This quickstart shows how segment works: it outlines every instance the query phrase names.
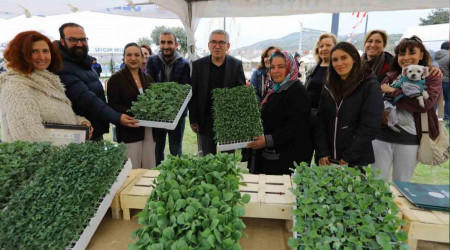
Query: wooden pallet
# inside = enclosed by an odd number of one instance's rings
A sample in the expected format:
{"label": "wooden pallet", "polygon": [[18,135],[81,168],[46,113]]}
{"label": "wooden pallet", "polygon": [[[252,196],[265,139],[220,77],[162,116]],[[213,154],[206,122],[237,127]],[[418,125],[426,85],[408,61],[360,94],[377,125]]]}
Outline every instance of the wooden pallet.
{"label": "wooden pallet", "polygon": [[[251,197],[250,204],[246,204],[246,213],[244,217],[263,218],[277,219],[292,220],[292,216],[291,212],[292,208],[293,197],[291,193],[288,189],[292,186],[290,176],[286,175],[280,176],[244,174],[244,181],[248,186],[240,186],[240,190],[242,194],[248,193]],[[129,209],[143,209],[152,190],[151,186],[154,180],[160,172],[153,170],[147,170],[147,172],[133,180],[120,194],[120,203],[124,216],[124,220],[130,220],[130,214]]]}
{"label": "wooden pallet", "polygon": [[394,201],[395,201],[403,215],[403,219],[406,220],[407,224],[403,229],[408,233],[408,244],[411,250],[417,249],[418,240],[423,240],[427,241],[449,243],[449,213],[439,211],[425,210],[417,207],[408,201],[400,191],[395,186],[391,186],[390,188],[395,197]]}
{"label": "wooden pallet", "polygon": [[144,169],[132,169],[129,173],[126,180],[117,192],[114,197],[112,202],[110,206],[111,208],[112,214],[112,218],[115,219],[120,219],[121,217],[120,193],[121,192],[136,178],[141,175],[147,171]]}
{"label": "wooden pallet", "polygon": [[278,176],[274,175],[262,175],[244,174],[244,181],[248,186],[240,186],[239,189],[242,194],[249,194],[251,197],[250,203],[245,205],[246,211],[244,217],[260,218],[277,219],[292,220],[292,212],[293,195],[289,190],[292,186],[291,177],[287,175]]}
{"label": "wooden pallet", "polygon": [[120,194],[120,205],[122,209],[123,213],[124,220],[130,220],[130,209],[143,209],[152,190],[152,185],[155,178],[159,175],[159,171],[155,170],[144,170],[144,172],[131,181],[128,186],[124,188]]}

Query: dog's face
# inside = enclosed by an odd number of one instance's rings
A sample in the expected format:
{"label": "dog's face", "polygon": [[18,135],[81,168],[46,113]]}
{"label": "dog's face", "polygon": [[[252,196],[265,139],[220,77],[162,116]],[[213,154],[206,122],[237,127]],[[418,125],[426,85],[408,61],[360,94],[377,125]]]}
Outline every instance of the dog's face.
{"label": "dog's face", "polygon": [[411,65],[404,67],[402,70],[402,76],[406,76],[411,80],[415,81],[420,80],[426,78],[429,74],[429,68],[425,66],[417,65]]}

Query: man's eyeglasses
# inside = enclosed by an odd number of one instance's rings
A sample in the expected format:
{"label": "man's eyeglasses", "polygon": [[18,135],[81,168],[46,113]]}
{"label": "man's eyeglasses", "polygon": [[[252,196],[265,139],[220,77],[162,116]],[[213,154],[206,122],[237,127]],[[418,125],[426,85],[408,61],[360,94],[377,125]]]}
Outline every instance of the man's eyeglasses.
{"label": "man's eyeglasses", "polygon": [[82,38],[63,38],[73,45],[78,44],[76,43],[81,42],[83,44],[87,44],[88,38],[86,37]]}
{"label": "man's eyeglasses", "polygon": [[213,46],[214,47],[218,45],[221,47],[225,46],[227,43],[228,42],[223,41],[219,41],[211,40],[213,41],[209,41],[209,44]]}

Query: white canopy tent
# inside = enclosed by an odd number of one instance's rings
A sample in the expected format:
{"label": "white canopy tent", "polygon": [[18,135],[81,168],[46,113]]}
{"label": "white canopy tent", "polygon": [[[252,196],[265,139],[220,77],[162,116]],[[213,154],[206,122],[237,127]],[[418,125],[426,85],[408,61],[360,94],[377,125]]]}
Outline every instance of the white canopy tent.
{"label": "white canopy tent", "polygon": [[427,49],[431,50],[436,51],[440,50],[440,47],[442,43],[449,40],[449,30],[450,26],[448,22],[447,24],[441,24],[422,26],[412,27],[406,30],[402,36],[402,38],[408,38],[415,35],[421,38]]}
{"label": "white canopy tent", "polygon": [[195,44],[194,34],[201,17],[240,17],[306,14],[311,13],[329,13],[363,11],[377,11],[440,8],[448,8],[448,0],[399,0],[395,1],[387,0],[370,1],[364,0],[94,0],[47,0],[43,1],[27,0],[0,0],[0,18],[9,18],[23,14],[29,17],[34,16],[45,16],[84,11],[92,11],[122,15],[146,17],[179,18],[185,28],[188,40],[189,53],[192,58]]}

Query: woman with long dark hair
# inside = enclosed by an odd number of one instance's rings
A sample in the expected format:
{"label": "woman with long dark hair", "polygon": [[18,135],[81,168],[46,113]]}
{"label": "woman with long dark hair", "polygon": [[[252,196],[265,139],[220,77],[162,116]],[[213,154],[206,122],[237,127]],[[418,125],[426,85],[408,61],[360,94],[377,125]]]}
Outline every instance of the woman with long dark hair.
{"label": "woman with long dark hair", "polygon": [[359,166],[364,166],[375,162],[372,141],[380,129],[383,109],[383,102],[379,84],[375,76],[367,66],[362,63],[359,53],[352,44],[345,42],[339,42],[331,51],[331,56],[330,63],[323,92],[320,101],[317,115],[318,121],[318,125],[316,131],[316,153],[319,158],[319,165],[329,165],[332,163],[337,163],[342,165]]}

